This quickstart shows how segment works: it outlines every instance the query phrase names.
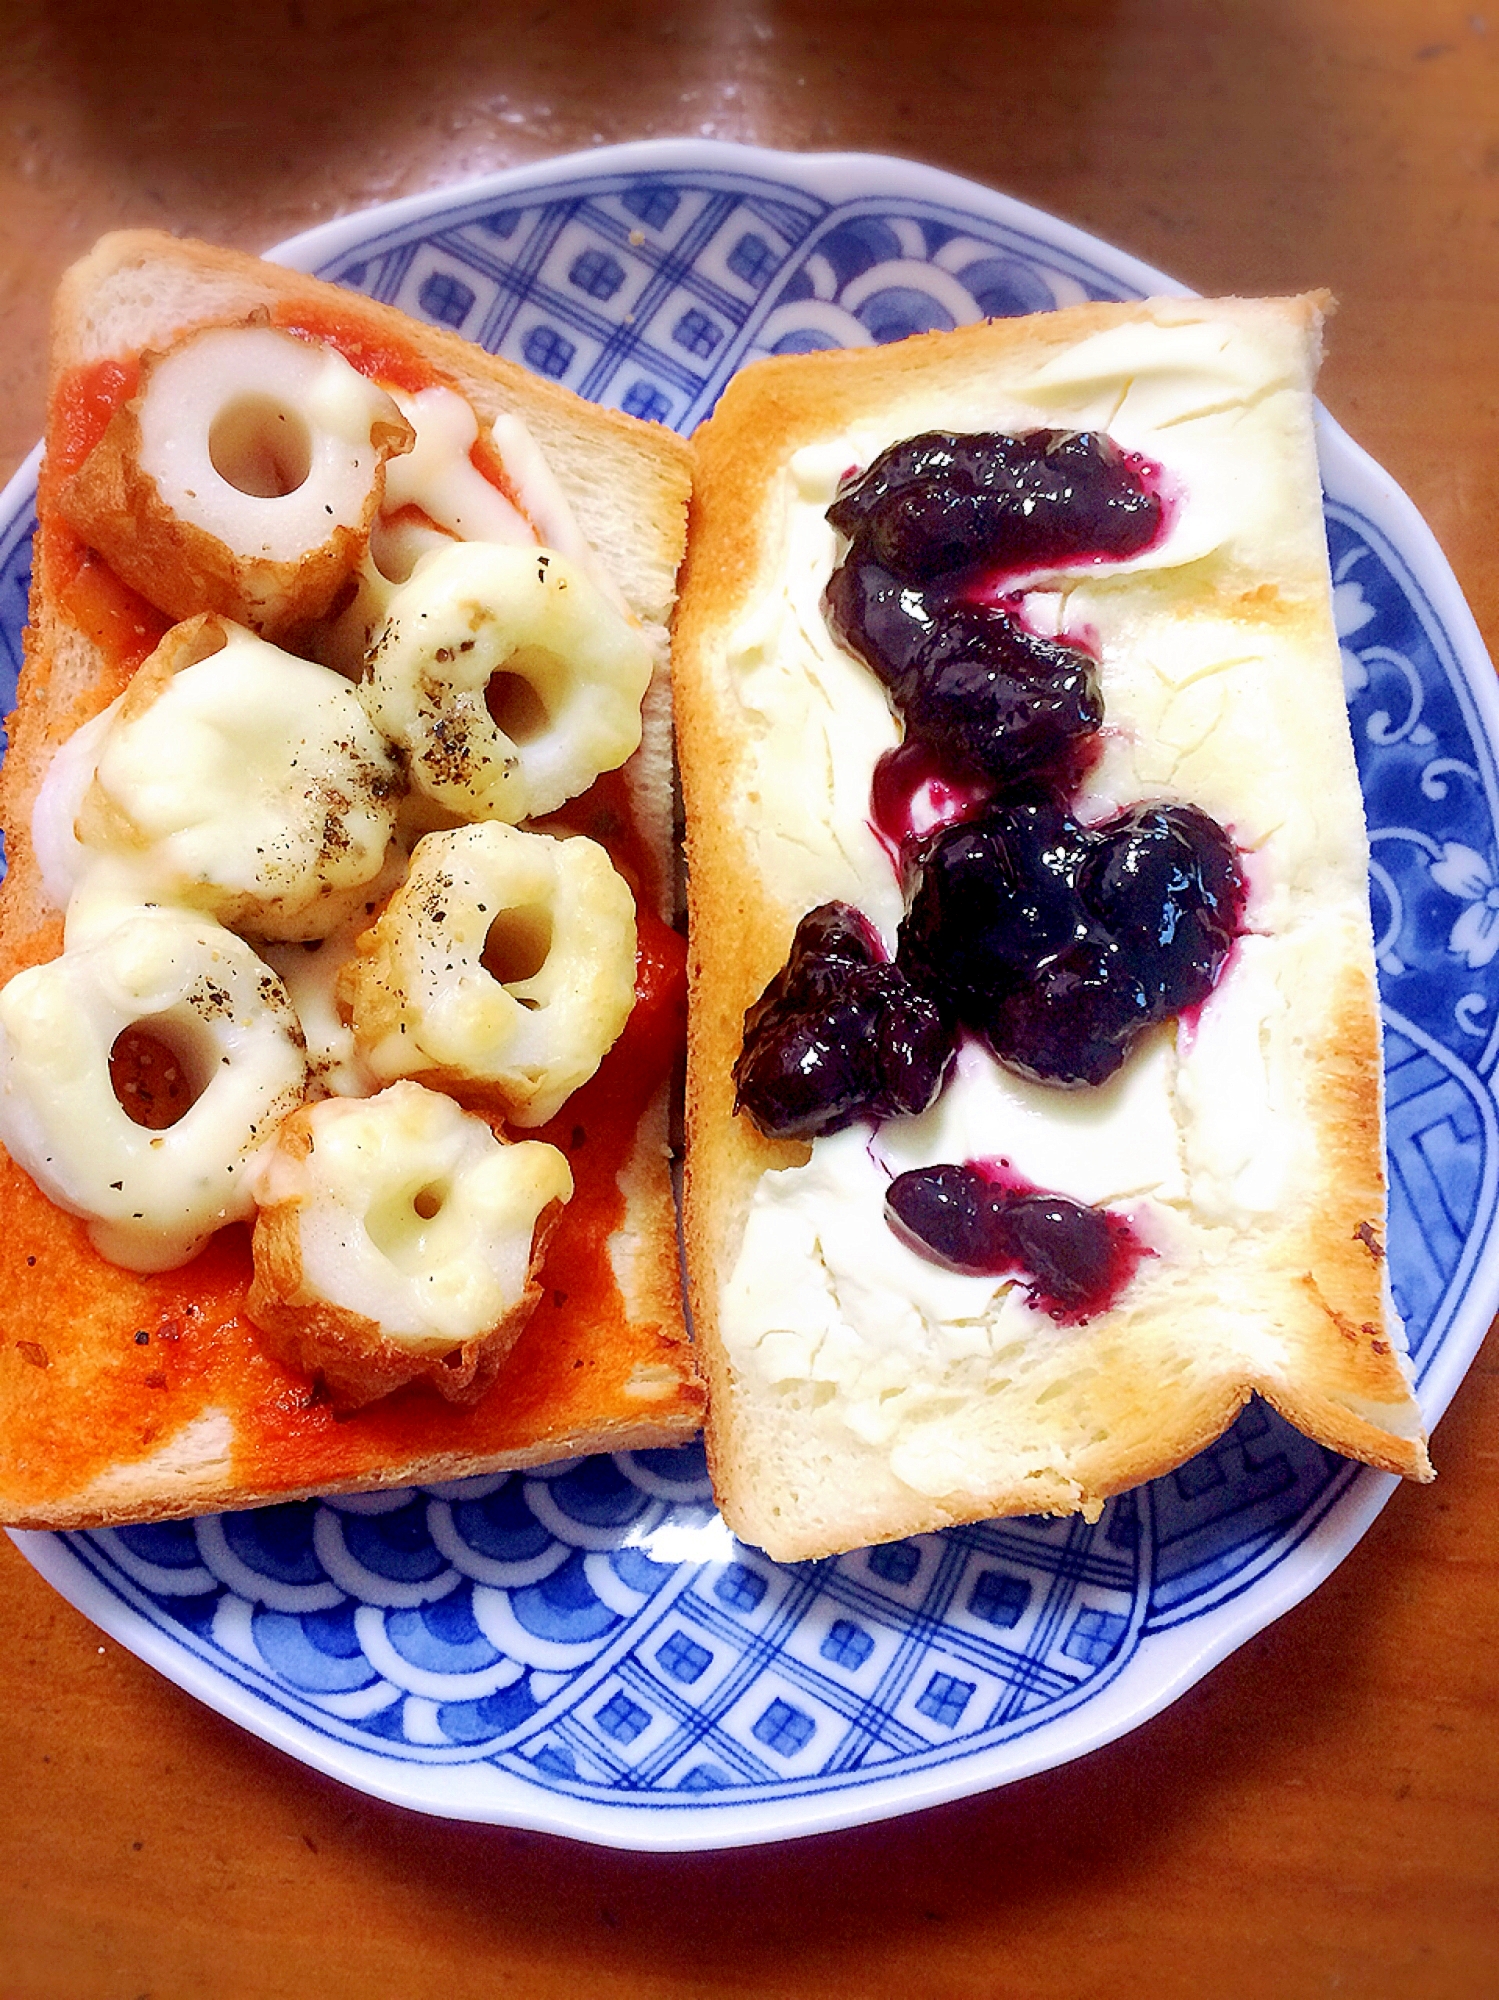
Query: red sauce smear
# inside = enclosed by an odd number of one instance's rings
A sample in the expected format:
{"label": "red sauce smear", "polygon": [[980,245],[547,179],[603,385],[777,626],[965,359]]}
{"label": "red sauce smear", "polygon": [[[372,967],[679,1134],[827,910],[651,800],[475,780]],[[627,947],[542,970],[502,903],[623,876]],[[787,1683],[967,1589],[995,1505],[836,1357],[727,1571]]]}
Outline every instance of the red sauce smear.
{"label": "red sauce smear", "polygon": [[[675,1414],[696,1417],[702,1394],[688,1379],[655,1402],[626,1393],[636,1370],[663,1367],[687,1375],[675,1304],[675,1256],[665,1260],[655,1289],[672,1310],[662,1321],[628,1322],[607,1246],[626,1214],[620,1176],[629,1171],[641,1115],[670,1076],[680,1048],[685,1010],[685,946],[660,919],[641,913],[635,1011],[597,1073],[536,1136],[561,1147],[574,1174],[575,1192],[548,1247],[540,1302],[493,1391],[472,1409],[455,1409],[421,1388],[405,1391],[350,1416],[338,1417],[306,1378],[270,1357],[243,1309],[251,1273],[249,1229],[223,1229],[191,1264],[170,1273],[142,1275],[109,1264],[92,1248],[83,1223],[55,1208],[21,1170],[0,1153],[0,1207],[8,1218],[0,1253],[0,1492],[19,1517],[65,1502],[110,1468],[142,1459],[211,1411],[227,1412],[234,1427],[233,1478],[246,1493],[273,1494],[376,1481],[389,1465],[447,1453],[496,1455],[557,1441],[559,1449],[634,1405],[642,1422]],[[648,1149],[665,1141],[665,1119],[639,1140]]]}
{"label": "red sauce smear", "polygon": [[97,553],[75,542],[78,562],[56,592],[59,605],[66,617],[96,646],[123,678],[145,661],[173,622],[121,579]]}
{"label": "red sauce smear", "polygon": [[61,378],[50,413],[45,470],[57,479],[65,478],[80,466],[103,435],[113,414],[134,394],[141,368],[137,357],[123,360],[104,360],[72,369]]}
{"label": "red sauce smear", "polygon": [[[599,839],[636,892],[639,909],[635,1007],[617,1044],[550,1125],[533,1134],[567,1154],[576,1189],[548,1246],[541,1300],[492,1392],[471,1409],[457,1409],[418,1387],[341,1418],[304,1377],[271,1357],[243,1310],[251,1274],[249,1228],[224,1228],[188,1266],[163,1274],[130,1273],[100,1257],[80,1220],[61,1211],[0,1151],[0,1434],[0,1496],[18,1521],[63,1505],[103,1474],[159,1451],[195,1420],[223,1411],[233,1424],[232,1481],[243,1493],[268,1496],[377,1483],[389,1465],[544,1449],[554,1440],[559,1453],[634,1409],[640,1422],[697,1421],[703,1400],[684,1352],[675,1252],[649,1277],[663,1317],[629,1320],[608,1249],[627,1211],[621,1184],[640,1149],[647,1169],[659,1176],[667,1122],[640,1124],[679,1062],[685,1034],[685,944],[655,913],[668,886],[635,822],[623,773],[606,774],[551,822]],[[99,646],[109,665],[90,714],[116,694],[171,622],[137,596],[57,516],[49,502],[57,484],[85,459],[139,381],[137,362],[103,362],[64,377],[54,399],[42,477],[44,528],[37,553],[66,612]],[[361,372],[411,393],[444,379],[412,350],[359,319],[281,312],[276,323],[338,348]],[[0,981],[37,957],[36,938],[10,939]],[[477,468],[513,500],[491,445],[473,450]],[[668,1390],[654,1399],[629,1392],[642,1371],[656,1371]]]}

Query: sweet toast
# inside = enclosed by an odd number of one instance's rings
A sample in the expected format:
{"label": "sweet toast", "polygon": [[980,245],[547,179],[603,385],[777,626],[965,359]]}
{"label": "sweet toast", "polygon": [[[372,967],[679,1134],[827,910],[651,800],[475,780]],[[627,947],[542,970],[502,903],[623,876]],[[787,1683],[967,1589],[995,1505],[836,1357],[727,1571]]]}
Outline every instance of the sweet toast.
{"label": "sweet toast", "polygon": [[[989,1515],[1099,1511],[1107,1496],[1168,1470],[1215,1439],[1254,1392],[1326,1446],[1418,1480],[1432,1476],[1385,1274],[1380,1038],[1367,900],[1367,840],[1343,704],[1309,400],[1324,300],[1087,305],[864,350],[772,359],[741,372],[696,438],[692,526],[677,618],[675,696],[687,829],[692,949],[684,1235],[695,1329],[711,1387],[710,1458],[721,1505],[734,1530],[780,1559],[804,1559]],[[1232,941],[1208,999],[1148,1034],[1115,1077],[1091,1090],[1060,1090],[1004,1066],[964,1028],[951,1081],[921,1116],[865,1118],[811,1138],[765,1136],[735,1097],[746,1034],[785,986],[793,935],[808,912],[847,904],[879,935],[874,957],[906,955],[913,852],[882,829],[870,782],[902,742],[902,725],[875,673],[832,633],[825,593],[849,546],[827,514],[899,440],[1104,433],[1161,496],[1163,532],[1125,560],[1038,563],[1003,584],[1019,621],[1075,642],[1095,659],[1104,720],[1068,796],[1083,832],[1138,802],[1210,814],[1232,845],[1244,884]],[[1132,1275],[1103,1310],[1050,1312],[1025,1271],[986,1276],[919,1256],[884,1218],[894,1176],[962,1160],[1124,1218],[1135,1231]]]}

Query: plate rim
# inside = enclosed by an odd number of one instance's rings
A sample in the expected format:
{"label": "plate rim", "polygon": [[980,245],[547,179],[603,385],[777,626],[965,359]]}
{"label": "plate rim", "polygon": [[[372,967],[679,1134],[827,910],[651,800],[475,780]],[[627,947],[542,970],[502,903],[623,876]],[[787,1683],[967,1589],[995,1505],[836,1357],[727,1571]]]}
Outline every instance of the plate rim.
{"label": "plate rim", "polygon": [[[11,1530],[14,1545],[46,1581],[102,1630],[199,1701],[303,1763],[367,1795],[432,1816],[542,1831],[620,1849],[670,1852],[715,1850],[805,1837],[918,1812],[1051,1770],[1131,1733],[1169,1706],[1221,1661],[1313,1593],[1362,1539],[1401,1481],[1365,1468],[1354,1472],[1275,1567],[1181,1626],[1146,1636],[1162,1671],[1146,1690],[1096,1684],[1094,1698],[1024,1737],[961,1753],[944,1762],[833,1790],[708,1806],[626,1795],[616,1804],[526,1781],[497,1764],[391,1764],[283,1716],[223,1668],[200,1660],[96,1577],[60,1532]],[[836,203],[874,194],[931,199],[1031,234],[1128,285],[1159,295],[1192,296],[1188,287],[1138,257],[1006,193],[928,164],[881,153],[792,151],[681,137],[582,150],[523,164],[349,213],[299,232],[262,254],[293,268],[314,272],[380,233],[396,233],[452,210],[596,174],[684,172],[756,173]],[[1368,513],[1428,602],[1491,755],[1499,754],[1499,693],[1478,627],[1434,533],[1396,481],[1319,405],[1318,450],[1336,471],[1337,500]],[[1474,1297],[1499,1302],[1499,1232],[1491,1232],[1476,1250],[1464,1295],[1421,1386],[1423,1410],[1434,1427],[1470,1366],[1492,1315],[1479,1319]],[[395,1780],[436,1770],[455,1780],[474,1772],[487,1799],[436,1798]],[[7,528],[34,489],[39,445],[0,493],[0,528]]]}

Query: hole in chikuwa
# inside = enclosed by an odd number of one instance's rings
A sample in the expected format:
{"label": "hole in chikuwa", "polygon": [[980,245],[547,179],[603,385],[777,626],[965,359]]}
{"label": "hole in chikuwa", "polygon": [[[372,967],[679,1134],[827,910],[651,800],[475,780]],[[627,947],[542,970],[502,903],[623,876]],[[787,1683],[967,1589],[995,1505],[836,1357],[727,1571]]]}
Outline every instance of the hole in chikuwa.
{"label": "hole in chikuwa", "polygon": [[[525,905],[501,911],[491,922],[481,956],[481,965],[496,982],[508,989],[532,979],[542,970],[552,949],[553,938],[551,917],[548,909],[535,905]],[[534,1008],[537,1002],[525,995],[514,995],[523,1006]]]}
{"label": "hole in chikuwa", "polygon": [[534,741],[549,728],[550,720],[544,701],[530,677],[519,672],[502,668],[491,675],[486,687],[486,707],[497,729],[513,743],[521,746]]}
{"label": "hole in chikuwa", "polygon": [[220,411],[210,427],[208,443],[210,460],[221,477],[236,490],[253,498],[279,498],[299,490],[309,475],[312,459],[311,433],[304,417],[267,394],[249,394],[237,397]]}
{"label": "hole in chikuwa", "polygon": [[191,1108],[206,1087],[207,1071],[185,1035],[159,1023],[148,1026],[139,1022],[127,1026],[116,1038],[109,1055],[109,1073],[114,1095],[128,1117],[138,1125],[151,1130],[164,1130],[176,1124]]}

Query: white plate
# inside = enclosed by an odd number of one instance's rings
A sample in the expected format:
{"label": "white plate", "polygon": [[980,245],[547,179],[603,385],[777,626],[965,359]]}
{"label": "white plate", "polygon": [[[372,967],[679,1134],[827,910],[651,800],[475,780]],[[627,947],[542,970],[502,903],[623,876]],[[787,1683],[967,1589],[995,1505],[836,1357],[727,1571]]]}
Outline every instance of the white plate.
{"label": "white plate", "polygon": [[[1322,1451],[1256,1403],[1218,1444],[1173,1474],[1111,1504],[1100,1522],[1025,1520],[982,1524],[817,1564],[783,1568],[736,1544],[713,1510],[698,1448],[588,1460],[532,1474],[115,1532],[15,1536],[32,1563],[95,1622],[192,1693],[294,1755],[362,1790],[431,1813],[547,1829],[624,1847],[701,1848],[781,1838],[913,1810],[1052,1767],[1131,1730],[1317,1585],[1362,1535],[1395,1483]],[[283,245],[280,256],[473,337],[601,401],[690,429],[743,361],[765,352],[856,343],[1064,302],[1183,289],[1134,260],[1005,197],[910,163],[866,157],[795,157],[692,141],[581,154],[342,220]],[[1320,441],[1350,709],[1374,842],[1373,896],[1387,1031],[1392,1267],[1429,1423],[1440,1415],[1484,1335],[1499,1293],[1491,1228],[1499,1182],[1491,1077],[1499,1047],[1499,906],[1493,677],[1473,623],[1431,535],[1389,478],[1325,418]],[[0,502],[0,635],[18,660],[35,486],[34,459]]]}

